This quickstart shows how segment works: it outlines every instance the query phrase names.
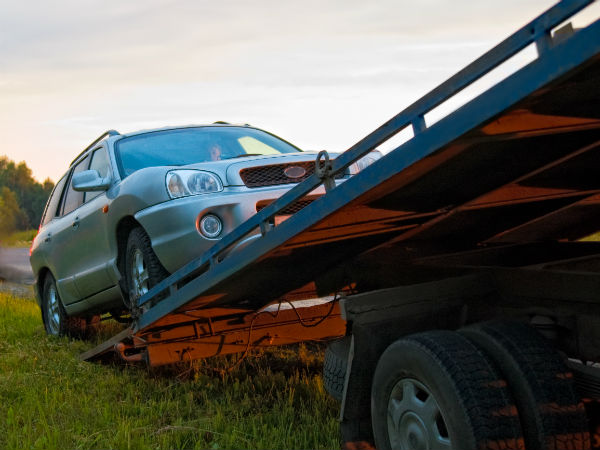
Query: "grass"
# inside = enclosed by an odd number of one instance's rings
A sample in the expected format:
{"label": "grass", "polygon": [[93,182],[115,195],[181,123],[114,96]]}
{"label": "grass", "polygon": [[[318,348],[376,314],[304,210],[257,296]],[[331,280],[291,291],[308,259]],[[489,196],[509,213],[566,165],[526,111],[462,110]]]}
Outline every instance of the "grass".
{"label": "grass", "polygon": [[192,366],[149,370],[143,367],[93,364],[79,361],[77,356],[95,343],[46,336],[41,322],[39,309],[34,300],[0,293],[0,449],[98,449],[138,449],[339,448],[337,415],[338,405],[324,392],[321,375],[322,347],[303,345],[278,349],[251,356],[230,373],[219,375],[211,366],[226,367],[232,360],[224,358],[201,361]]}
{"label": "grass", "polygon": [[37,234],[37,230],[27,230],[15,232],[5,237],[0,240],[0,245],[8,247],[30,247],[33,240]]}

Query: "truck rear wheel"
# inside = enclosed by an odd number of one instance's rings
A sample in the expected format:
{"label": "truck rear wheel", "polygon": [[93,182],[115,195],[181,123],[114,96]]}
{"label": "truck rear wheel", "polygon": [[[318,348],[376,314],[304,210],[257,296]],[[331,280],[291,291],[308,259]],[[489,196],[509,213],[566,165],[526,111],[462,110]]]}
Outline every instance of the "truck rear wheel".
{"label": "truck rear wheel", "polygon": [[467,339],[455,332],[447,331],[431,331],[410,336],[397,341],[389,346],[382,355],[377,365],[373,382],[371,412],[376,449],[428,449],[449,448],[472,449],[523,449],[522,435],[516,409],[504,381],[498,374],[492,363]]}
{"label": "truck rear wheel", "polygon": [[590,449],[590,438],[585,409],[576,392],[571,374],[560,355],[543,336],[527,325],[515,322],[503,321],[495,321],[473,325],[460,331],[475,344],[482,349],[496,364],[508,383],[509,389],[512,391],[522,424],[526,449]]}

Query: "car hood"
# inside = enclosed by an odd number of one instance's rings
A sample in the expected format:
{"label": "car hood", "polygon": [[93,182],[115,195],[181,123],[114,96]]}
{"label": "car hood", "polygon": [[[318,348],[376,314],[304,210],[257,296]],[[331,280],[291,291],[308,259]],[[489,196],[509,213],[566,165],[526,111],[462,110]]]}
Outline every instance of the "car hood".
{"label": "car hood", "polygon": [[[184,167],[187,168],[210,171],[217,174],[223,182],[224,186],[243,186],[244,184],[240,176],[240,170],[248,168],[284,164],[290,164],[298,162],[314,162],[317,156],[318,152],[299,152],[299,153],[253,156],[192,164]],[[339,155],[336,153],[329,153],[332,159]]]}

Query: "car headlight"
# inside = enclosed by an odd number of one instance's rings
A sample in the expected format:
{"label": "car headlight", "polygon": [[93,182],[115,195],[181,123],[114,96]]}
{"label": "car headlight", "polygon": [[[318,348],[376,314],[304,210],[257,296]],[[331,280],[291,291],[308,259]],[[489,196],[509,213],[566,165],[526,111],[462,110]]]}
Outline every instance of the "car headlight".
{"label": "car headlight", "polygon": [[180,198],[180,197],[218,192],[223,190],[223,186],[221,181],[218,176],[209,172],[194,170],[186,170],[182,169],[169,171],[166,175],[166,184],[167,190],[171,198]]}
{"label": "car headlight", "polygon": [[350,173],[355,174],[363,170],[374,162],[382,157],[382,153],[377,150],[373,150],[368,154],[363,157],[354,163],[350,167]]}

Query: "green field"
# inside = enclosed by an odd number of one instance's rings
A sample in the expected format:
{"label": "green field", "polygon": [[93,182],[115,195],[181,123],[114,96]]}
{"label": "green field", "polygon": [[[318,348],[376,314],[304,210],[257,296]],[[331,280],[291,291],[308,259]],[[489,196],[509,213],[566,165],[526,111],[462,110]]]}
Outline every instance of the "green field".
{"label": "green field", "polygon": [[39,309],[35,301],[0,293],[0,449],[224,449],[249,448],[282,449],[339,448],[337,415],[338,405],[324,390],[321,376],[322,346],[303,345],[252,354],[232,372],[215,371],[232,364],[233,359],[225,358],[206,360],[193,366],[150,370],[143,367],[92,364],[79,361],[77,355],[93,346],[94,342],[46,337],[41,323]]}

